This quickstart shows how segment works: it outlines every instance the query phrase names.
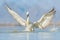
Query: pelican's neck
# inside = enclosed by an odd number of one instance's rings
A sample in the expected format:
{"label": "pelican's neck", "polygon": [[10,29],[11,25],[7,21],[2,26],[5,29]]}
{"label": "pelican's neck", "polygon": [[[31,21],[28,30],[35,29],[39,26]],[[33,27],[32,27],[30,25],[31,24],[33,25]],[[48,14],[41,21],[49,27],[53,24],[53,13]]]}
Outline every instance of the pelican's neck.
{"label": "pelican's neck", "polygon": [[27,17],[27,18],[26,22],[28,26],[29,24],[29,12],[26,13]]}
{"label": "pelican's neck", "polygon": [[30,24],[29,17],[29,12],[27,12],[26,15],[27,15],[26,26],[27,26],[25,30],[28,31],[32,31],[34,30],[30,27],[33,25]]}

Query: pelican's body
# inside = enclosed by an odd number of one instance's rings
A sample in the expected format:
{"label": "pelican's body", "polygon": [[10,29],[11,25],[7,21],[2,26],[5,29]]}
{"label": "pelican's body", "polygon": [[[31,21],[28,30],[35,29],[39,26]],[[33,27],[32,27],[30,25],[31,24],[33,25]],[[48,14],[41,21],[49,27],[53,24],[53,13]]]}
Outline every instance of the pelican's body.
{"label": "pelican's body", "polygon": [[33,27],[37,27],[41,29],[42,29],[48,26],[50,22],[54,16],[55,12],[54,8],[49,12],[43,15],[38,21],[31,23],[29,20],[29,12],[25,13],[27,14],[27,20],[24,20],[21,16],[17,15],[19,14],[17,13],[12,10],[7,6],[6,7],[8,11],[14,18],[20,25],[25,26],[26,26],[25,31],[33,31]]}
{"label": "pelican's body", "polygon": [[29,12],[26,13],[27,18],[26,23],[26,27],[24,31],[33,31],[32,27],[31,29],[32,25],[29,20]]}

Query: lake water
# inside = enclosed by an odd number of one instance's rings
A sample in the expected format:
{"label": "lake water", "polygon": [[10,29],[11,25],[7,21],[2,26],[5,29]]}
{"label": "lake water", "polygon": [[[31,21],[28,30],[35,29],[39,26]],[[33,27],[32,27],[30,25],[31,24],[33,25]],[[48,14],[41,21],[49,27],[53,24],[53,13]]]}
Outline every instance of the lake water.
{"label": "lake water", "polygon": [[[18,27],[0,27],[0,40],[60,40],[60,32],[59,31],[55,31],[55,32],[49,32],[49,31],[21,32],[19,30],[23,30],[21,28]],[[24,29],[24,28],[23,28]],[[37,29],[36,30],[37,30]],[[48,30],[48,29],[47,29]]]}
{"label": "lake water", "polygon": [[37,32],[32,33],[34,32],[29,33],[25,33],[24,32],[20,33],[0,33],[0,40],[60,40],[60,32],[41,32],[35,33]]}

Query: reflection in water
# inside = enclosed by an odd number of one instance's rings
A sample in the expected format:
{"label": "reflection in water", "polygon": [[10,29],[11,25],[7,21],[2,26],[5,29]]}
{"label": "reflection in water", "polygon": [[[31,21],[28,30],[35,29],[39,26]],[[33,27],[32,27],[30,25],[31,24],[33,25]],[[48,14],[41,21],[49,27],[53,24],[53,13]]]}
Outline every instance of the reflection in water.
{"label": "reflection in water", "polygon": [[[33,33],[35,32],[30,32],[28,36],[29,36],[29,40],[59,40],[60,38],[59,34],[60,36],[60,33],[52,32],[41,32],[35,33],[37,32]],[[21,33],[0,33],[0,39],[3,40],[27,40],[27,33],[29,32],[23,32]]]}
{"label": "reflection in water", "polygon": [[52,34],[47,32],[42,32],[37,34],[41,36],[38,36],[38,39],[43,40],[52,40]]}
{"label": "reflection in water", "polygon": [[22,32],[20,33],[0,33],[0,39],[3,40],[27,40],[27,34],[30,34],[28,35],[29,39],[30,40],[59,40],[60,38],[60,32],[55,33],[57,32],[37,32],[39,33],[33,32],[28,32],[30,33],[26,32]]}
{"label": "reflection in water", "polygon": [[[10,28],[6,27],[4,28],[2,27],[0,28],[0,38],[1,40],[60,40],[60,32],[50,32],[48,31],[47,33],[46,30],[44,32],[40,31],[40,32],[20,32],[21,29],[20,27],[10,27]],[[50,30],[51,29],[51,30],[55,28],[50,28],[50,29],[47,29],[47,30]],[[56,29],[57,31],[59,31],[60,29]],[[10,33],[11,31],[14,31],[14,32]],[[1,33],[1,32],[4,32],[4,33]],[[17,31],[19,31],[18,33]],[[14,30],[15,30],[15,31]],[[17,30],[17,31],[16,30]],[[7,33],[6,33],[7,32]],[[9,32],[9,33],[8,33]],[[17,32],[17,33],[16,33]]]}

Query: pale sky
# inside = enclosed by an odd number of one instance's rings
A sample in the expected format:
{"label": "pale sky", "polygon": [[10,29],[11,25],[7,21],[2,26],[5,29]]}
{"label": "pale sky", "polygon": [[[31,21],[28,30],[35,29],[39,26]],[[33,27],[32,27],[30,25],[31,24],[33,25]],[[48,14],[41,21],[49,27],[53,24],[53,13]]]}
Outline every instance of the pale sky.
{"label": "pale sky", "polygon": [[58,21],[60,21],[60,17],[59,19],[60,15],[60,0],[0,0],[0,23],[5,23],[16,22],[17,23],[13,18],[7,11],[5,8],[6,3],[11,9],[15,11],[21,16],[25,19],[26,19],[26,14],[25,14],[27,10],[30,12],[30,21],[32,21],[33,22],[38,20],[43,14],[48,12],[48,11],[54,7],[56,11],[56,14],[54,18],[55,22]]}

